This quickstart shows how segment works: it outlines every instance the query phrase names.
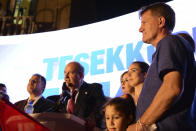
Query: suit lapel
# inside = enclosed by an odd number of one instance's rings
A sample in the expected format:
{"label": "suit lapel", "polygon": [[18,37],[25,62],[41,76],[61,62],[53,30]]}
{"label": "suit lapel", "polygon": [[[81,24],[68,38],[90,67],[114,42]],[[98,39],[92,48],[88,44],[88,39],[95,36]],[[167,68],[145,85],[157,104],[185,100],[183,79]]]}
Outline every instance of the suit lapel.
{"label": "suit lapel", "polygon": [[86,99],[88,92],[88,84],[85,82],[84,81],[81,87],[80,87],[78,96],[76,102],[74,109],[74,113],[78,114],[82,109],[83,111],[86,106],[86,102],[87,98]]}
{"label": "suit lapel", "polygon": [[38,112],[40,109],[45,99],[44,97],[41,97],[35,104],[33,107],[34,107],[34,111],[32,112]]}
{"label": "suit lapel", "polygon": [[21,110],[22,108],[24,112],[24,109],[28,101],[28,99],[24,100],[21,104]]}

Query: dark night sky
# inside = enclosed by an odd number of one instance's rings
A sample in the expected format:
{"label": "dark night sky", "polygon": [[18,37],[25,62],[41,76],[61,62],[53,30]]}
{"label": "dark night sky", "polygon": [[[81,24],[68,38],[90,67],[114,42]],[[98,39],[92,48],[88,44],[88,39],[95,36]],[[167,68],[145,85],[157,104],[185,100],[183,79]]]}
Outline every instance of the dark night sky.
{"label": "dark night sky", "polygon": [[130,13],[136,11],[142,7],[143,6],[157,2],[167,2],[172,0],[72,0],[71,11],[70,23],[70,27],[73,27],[87,24],[100,21],[105,20],[119,16]]}

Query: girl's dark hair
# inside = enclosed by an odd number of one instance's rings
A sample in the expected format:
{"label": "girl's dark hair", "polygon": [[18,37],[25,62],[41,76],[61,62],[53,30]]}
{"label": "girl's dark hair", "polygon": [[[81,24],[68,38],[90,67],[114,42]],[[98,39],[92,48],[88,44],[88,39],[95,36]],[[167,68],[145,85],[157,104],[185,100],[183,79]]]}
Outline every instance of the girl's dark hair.
{"label": "girl's dark hair", "polygon": [[122,79],[125,74],[129,72],[127,71],[126,71],[122,73],[120,79]]}
{"label": "girl's dark hair", "polygon": [[106,108],[108,106],[114,106],[115,109],[120,112],[125,114],[125,115],[128,119],[131,114],[133,117],[133,121],[131,122],[135,121],[135,112],[136,108],[134,102],[134,101],[131,95],[127,94],[126,93],[126,97],[116,97],[111,99],[106,103],[104,107]]}

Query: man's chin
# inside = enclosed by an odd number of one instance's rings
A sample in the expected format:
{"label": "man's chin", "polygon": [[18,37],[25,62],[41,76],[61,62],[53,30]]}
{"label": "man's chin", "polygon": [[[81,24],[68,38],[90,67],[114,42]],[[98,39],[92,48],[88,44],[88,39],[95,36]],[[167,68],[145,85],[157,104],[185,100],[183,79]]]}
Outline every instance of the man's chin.
{"label": "man's chin", "polygon": [[143,43],[149,44],[147,40],[143,39],[142,38]]}

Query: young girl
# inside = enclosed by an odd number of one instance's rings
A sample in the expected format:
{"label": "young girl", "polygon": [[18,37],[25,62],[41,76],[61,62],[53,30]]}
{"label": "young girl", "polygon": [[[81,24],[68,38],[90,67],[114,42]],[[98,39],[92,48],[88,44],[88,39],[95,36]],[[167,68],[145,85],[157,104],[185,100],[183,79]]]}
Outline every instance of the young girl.
{"label": "young girl", "polygon": [[117,97],[112,99],[107,103],[105,107],[105,111],[106,127],[107,127],[106,131],[125,131],[129,124],[133,123],[135,119],[135,107],[133,98],[129,95],[124,96],[126,97]]}

